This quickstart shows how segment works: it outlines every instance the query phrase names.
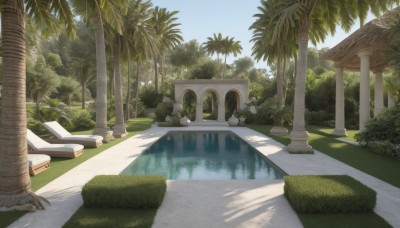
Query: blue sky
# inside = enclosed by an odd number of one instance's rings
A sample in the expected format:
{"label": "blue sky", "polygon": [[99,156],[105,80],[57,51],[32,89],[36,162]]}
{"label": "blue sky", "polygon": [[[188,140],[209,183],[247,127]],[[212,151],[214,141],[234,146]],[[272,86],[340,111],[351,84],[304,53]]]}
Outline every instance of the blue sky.
{"label": "blue sky", "polygon": [[[251,57],[251,52],[252,44],[250,41],[252,34],[248,29],[251,24],[255,21],[254,14],[259,13],[257,8],[261,3],[257,0],[152,0],[154,6],[158,6],[166,8],[171,11],[174,10],[179,11],[178,16],[178,22],[181,23],[181,29],[185,42],[195,39],[202,43],[206,41],[207,37],[213,36],[213,33],[220,33],[224,36],[235,37],[235,40],[240,41],[243,48],[242,54],[237,57],[230,56],[227,60],[229,64],[239,57],[247,56]],[[354,27],[351,32],[347,34],[338,27],[336,34],[332,37],[328,36],[324,43],[316,45],[318,49],[325,47],[332,47],[334,46],[358,28],[358,23]],[[260,62],[256,63],[256,68],[267,68],[266,63]],[[367,21],[374,18],[371,14]]]}

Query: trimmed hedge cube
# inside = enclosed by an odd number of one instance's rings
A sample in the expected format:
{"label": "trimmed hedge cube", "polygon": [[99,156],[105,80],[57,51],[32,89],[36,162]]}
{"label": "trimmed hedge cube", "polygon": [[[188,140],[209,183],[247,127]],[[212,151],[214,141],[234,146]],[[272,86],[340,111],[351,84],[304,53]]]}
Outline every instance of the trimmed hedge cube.
{"label": "trimmed hedge cube", "polygon": [[357,212],[365,212],[372,211],[376,204],[376,192],[349,176],[343,175],[325,176],[288,176],[284,177],[285,181],[284,190],[284,194],[292,206],[297,212],[304,213],[334,213]]}
{"label": "trimmed hedge cube", "polygon": [[130,176],[108,175],[102,175],[95,177],[83,186],[82,193],[82,197],[84,202],[84,206],[88,207],[111,208],[158,208],[161,204],[166,191],[166,179],[162,176]]}

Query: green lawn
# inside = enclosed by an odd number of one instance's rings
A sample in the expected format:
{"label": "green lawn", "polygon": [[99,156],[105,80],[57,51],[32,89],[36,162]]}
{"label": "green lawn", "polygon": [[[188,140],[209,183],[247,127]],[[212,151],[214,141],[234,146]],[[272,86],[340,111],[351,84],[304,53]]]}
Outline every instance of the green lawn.
{"label": "green lawn", "polygon": [[[335,136],[331,135],[332,129],[327,127],[313,126],[307,126],[307,129],[310,134],[309,139],[309,143],[313,148],[338,160],[373,176],[397,187],[400,187],[400,160],[395,160],[391,158],[376,155],[372,153],[365,148],[348,144],[335,140]],[[269,133],[271,126],[261,125],[248,125],[248,127],[268,136],[285,145],[290,144],[290,137],[286,136],[282,137],[274,136]]]}
{"label": "green lawn", "polygon": [[369,213],[357,213],[335,214],[302,214],[298,213],[299,218],[303,224],[304,228],[365,228],[388,228],[393,227],[384,220],[384,219],[374,213],[373,211]]}
{"label": "green lawn", "polygon": [[[153,119],[149,118],[137,118],[126,122],[127,127],[127,131],[129,132],[128,136],[124,138],[117,139],[98,148],[90,148],[84,149],[84,154],[79,157],[74,159],[52,158],[51,161],[51,168],[31,178],[31,186],[33,191],[37,190],[63,174],[73,168],[96,155],[109,148],[125,140],[150,127]],[[24,214],[23,212],[0,212],[0,227],[6,227]],[[75,132],[72,134],[91,134],[91,130],[87,131]]]}
{"label": "green lawn", "polygon": [[[309,143],[313,148],[338,160],[395,186],[400,188],[400,161],[389,158],[376,155],[361,147],[351,145],[335,140],[335,136],[331,135],[332,129],[327,127],[313,126],[306,126],[309,133]],[[328,228],[332,227],[351,228],[358,227],[362,228],[387,227],[391,227],[384,219],[372,212],[372,213],[321,214],[297,214],[305,228],[317,228],[324,227]],[[257,125],[248,125],[248,127],[272,138],[285,145],[290,144],[290,137],[286,136],[282,137],[278,136],[273,136],[268,132],[273,126]]]}

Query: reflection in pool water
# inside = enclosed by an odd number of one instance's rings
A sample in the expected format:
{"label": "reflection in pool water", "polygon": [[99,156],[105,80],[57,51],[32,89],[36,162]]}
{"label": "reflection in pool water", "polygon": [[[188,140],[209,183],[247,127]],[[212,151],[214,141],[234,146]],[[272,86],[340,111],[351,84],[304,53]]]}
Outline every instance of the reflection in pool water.
{"label": "reflection in pool water", "polygon": [[190,179],[195,180],[243,179],[282,179],[286,174],[251,146],[240,138],[231,132],[183,132],[170,132],[162,137],[144,152],[121,173],[122,175],[143,174],[153,174],[164,175],[167,179],[178,180],[186,180]]}

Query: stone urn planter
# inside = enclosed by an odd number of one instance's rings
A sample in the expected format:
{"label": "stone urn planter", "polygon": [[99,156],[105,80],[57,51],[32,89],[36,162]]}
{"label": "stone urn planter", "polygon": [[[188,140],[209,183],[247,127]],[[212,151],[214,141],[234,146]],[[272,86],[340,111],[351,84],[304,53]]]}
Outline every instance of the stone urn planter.
{"label": "stone urn planter", "polygon": [[191,121],[185,116],[180,119],[180,124],[183,126],[188,126],[189,125]]}
{"label": "stone urn planter", "polygon": [[237,126],[239,122],[239,119],[233,115],[228,119],[228,122],[229,126]]}

